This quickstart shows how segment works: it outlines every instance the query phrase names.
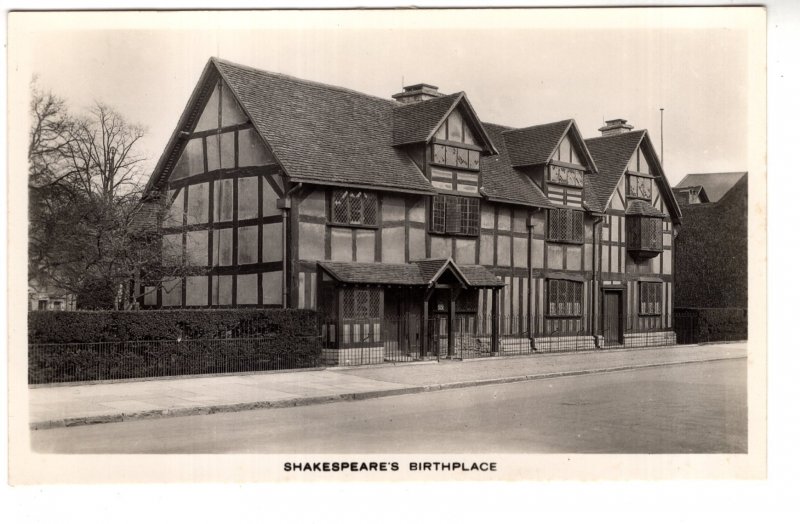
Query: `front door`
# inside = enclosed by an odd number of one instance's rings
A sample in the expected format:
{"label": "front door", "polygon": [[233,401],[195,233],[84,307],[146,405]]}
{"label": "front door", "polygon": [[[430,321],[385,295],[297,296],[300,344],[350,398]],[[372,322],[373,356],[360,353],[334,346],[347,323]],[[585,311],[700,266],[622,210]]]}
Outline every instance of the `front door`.
{"label": "front door", "polygon": [[431,323],[429,331],[431,339],[430,346],[433,354],[445,358],[448,354],[448,345],[451,328],[450,323],[450,289],[437,289],[434,293],[430,300],[429,306],[430,316],[429,322]]}
{"label": "front door", "polygon": [[603,308],[604,313],[603,318],[603,330],[606,344],[622,344],[622,337],[623,333],[622,324],[622,292],[618,290],[613,291],[604,291],[603,296]]}

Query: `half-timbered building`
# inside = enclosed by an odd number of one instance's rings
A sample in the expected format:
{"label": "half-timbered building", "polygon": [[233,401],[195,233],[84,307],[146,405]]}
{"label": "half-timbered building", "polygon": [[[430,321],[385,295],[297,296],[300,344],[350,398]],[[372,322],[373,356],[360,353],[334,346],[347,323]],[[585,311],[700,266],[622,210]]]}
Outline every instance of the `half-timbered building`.
{"label": "half-timbered building", "polygon": [[323,322],[321,329],[329,362],[375,362],[387,359],[415,359],[466,351],[496,353],[571,346],[577,348],[662,343],[674,336],[671,330],[673,238],[681,215],[646,131],[634,131],[623,121],[609,121],[601,137],[585,140],[573,119],[518,129],[482,122],[464,92],[445,95],[429,84],[410,85],[389,99],[210,59],[149,182],[142,210],[151,213],[167,198],[170,212],[157,222],[163,241],[164,263],[187,266],[186,275],[157,282],[141,279],[143,307],[285,307],[318,309]]}

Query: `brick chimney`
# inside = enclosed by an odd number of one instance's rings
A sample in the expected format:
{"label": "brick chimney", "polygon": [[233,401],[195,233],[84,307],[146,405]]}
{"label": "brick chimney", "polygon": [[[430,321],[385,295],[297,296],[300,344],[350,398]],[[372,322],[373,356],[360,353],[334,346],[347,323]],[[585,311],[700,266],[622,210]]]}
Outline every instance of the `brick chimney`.
{"label": "brick chimney", "polygon": [[601,136],[607,136],[616,135],[628,132],[632,130],[634,126],[627,124],[627,120],[623,119],[613,119],[611,120],[606,120],[606,125],[600,128]]}
{"label": "brick chimney", "polygon": [[403,104],[408,104],[423,101],[442,96],[444,95],[438,92],[438,87],[430,84],[422,83],[404,87],[402,92],[392,95],[392,98]]}

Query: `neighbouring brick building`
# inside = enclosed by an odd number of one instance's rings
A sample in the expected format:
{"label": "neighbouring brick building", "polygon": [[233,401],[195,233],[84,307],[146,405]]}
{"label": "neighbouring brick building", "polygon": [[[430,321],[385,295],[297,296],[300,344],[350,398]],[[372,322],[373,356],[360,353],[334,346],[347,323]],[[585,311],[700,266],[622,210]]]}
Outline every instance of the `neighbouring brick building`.
{"label": "neighbouring brick building", "polygon": [[747,205],[748,194],[747,189],[748,179],[746,171],[736,173],[688,174],[674,190],[679,199],[688,197],[691,192],[699,197],[682,204],[683,222],[681,232],[676,241],[675,305],[681,315],[697,319],[693,322],[702,328],[701,339],[735,339],[746,338],[748,289],[747,266],[748,262]]}
{"label": "neighbouring brick building", "polygon": [[598,137],[585,140],[573,119],[516,129],[482,122],[465,93],[443,94],[429,84],[410,85],[389,99],[210,59],[149,182],[142,213],[154,220],[159,198],[169,199],[170,211],[158,225],[163,236],[165,262],[190,266],[189,275],[163,282],[139,281],[146,290],[141,307],[289,307],[317,309],[325,320],[322,330],[329,362],[349,361],[357,353],[379,362],[392,353],[415,358],[452,353],[467,345],[501,352],[515,348],[538,349],[569,341],[574,347],[612,347],[672,342],[674,239],[681,214],[646,130],[635,130],[623,120],[609,121]]}

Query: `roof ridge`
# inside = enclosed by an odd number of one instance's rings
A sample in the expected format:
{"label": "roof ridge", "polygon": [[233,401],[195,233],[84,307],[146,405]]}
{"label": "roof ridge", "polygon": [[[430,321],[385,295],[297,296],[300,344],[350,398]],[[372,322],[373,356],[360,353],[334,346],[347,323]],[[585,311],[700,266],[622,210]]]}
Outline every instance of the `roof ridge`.
{"label": "roof ridge", "polygon": [[385,98],[361,92],[353,89],[318,81],[301,78],[293,75],[265,70],[215,57],[210,57],[213,62],[222,64],[260,74],[281,78],[302,84],[330,89],[350,94],[353,94],[387,103],[396,107],[404,106],[401,103]]}
{"label": "roof ridge", "polygon": [[574,122],[573,117],[568,119],[544,123],[540,124],[536,124],[524,127],[518,128],[512,128],[509,130],[520,131],[526,131],[541,127],[548,126],[553,126],[559,124],[565,124]]}
{"label": "roof ridge", "polygon": [[747,171],[727,171],[725,172],[707,172],[689,173],[685,176],[698,175],[742,175],[747,174]]}
{"label": "roof ridge", "polygon": [[608,139],[613,138],[624,137],[629,135],[647,133],[647,129],[642,129],[638,130],[632,130],[628,132],[624,133],[620,133],[612,135],[602,136],[593,137],[584,139],[585,142],[596,141],[602,139]]}

